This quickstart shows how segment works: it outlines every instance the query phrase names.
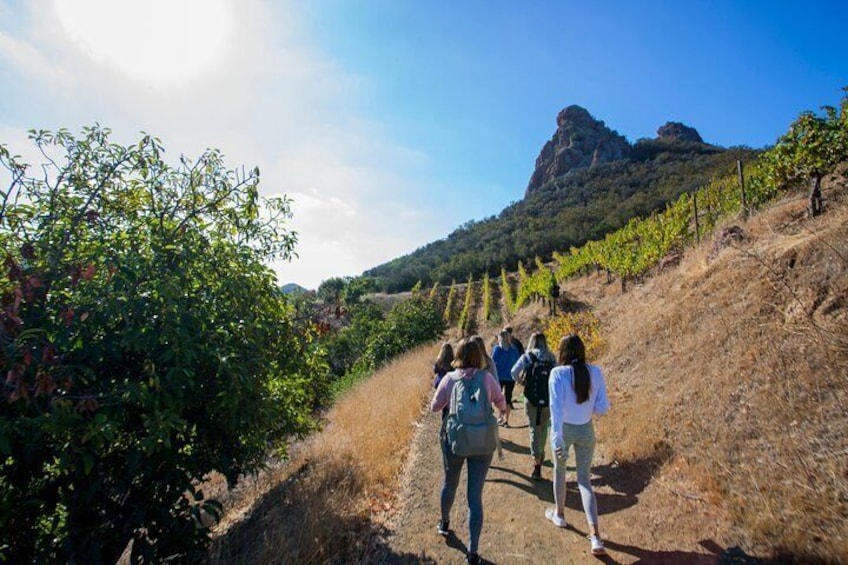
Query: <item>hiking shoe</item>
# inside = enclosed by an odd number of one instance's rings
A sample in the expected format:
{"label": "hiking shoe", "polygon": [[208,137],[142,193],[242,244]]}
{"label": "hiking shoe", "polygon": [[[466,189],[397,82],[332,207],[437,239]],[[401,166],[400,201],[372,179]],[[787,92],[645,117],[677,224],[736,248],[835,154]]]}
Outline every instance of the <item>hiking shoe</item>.
{"label": "hiking shoe", "polygon": [[533,471],[530,477],[533,480],[539,481],[542,480],[541,471],[541,465],[534,465]]}
{"label": "hiking shoe", "polygon": [[449,536],[449,521],[445,520],[440,520],[437,525],[437,531],[439,535],[445,536]]}
{"label": "hiking shoe", "polygon": [[552,508],[548,508],[545,512],[546,518],[552,522],[556,526],[560,528],[566,528],[567,524],[565,518],[560,516],[556,514],[556,509]]}
{"label": "hiking shoe", "polygon": [[480,556],[476,553],[473,553],[469,552],[466,556],[466,562],[471,565],[478,565],[482,563]]}
{"label": "hiking shoe", "polygon": [[607,553],[603,543],[598,536],[593,535],[589,535],[589,538],[591,546],[591,553],[594,555],[606,555]]}

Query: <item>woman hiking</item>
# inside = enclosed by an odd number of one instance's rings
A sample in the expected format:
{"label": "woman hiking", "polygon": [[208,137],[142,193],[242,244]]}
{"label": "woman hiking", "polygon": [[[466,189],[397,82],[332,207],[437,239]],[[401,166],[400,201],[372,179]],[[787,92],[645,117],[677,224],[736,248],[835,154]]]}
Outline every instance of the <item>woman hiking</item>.
{"label": "woman hiking", "polygon": [[530,438],[530,452],[534,462],[530,479],[535,480],[542,480],[541,469],[545,459],[545,446],[548,434],[548,428],[550,419],[549,392],[548,380],[550,372],[556,363],[556,356],[549,350],[545,336],[542,332],[534,332],[529,339],[527,351],[521,356],[511,369],[511,374],[514,380],[525,386],[525,410],[527,415]]}
{"label": "woman hiking", "polygon": [[595,446],[595,434],[592,420],[593,414],[602,415],[607,413],[610,407],[603,375],[598,366],[586,364],[585,347],[578,335],[570,334],[561,339],[558,349],[558,366],[551,371],[549,382],[549,392],[551,408],[551,445],[554,452],[554,483],[553,488],[556,507],[546,510],[546,517],[557,527],[566,528],[564,513],[566,490],[565,486],[566,464],[570,447],[574,446],[579,491],[590,531],[589,537],[592,555],[602,555],[606,553],[599,531],[597,506],[590,480],[590,469]]}
{"label": "woman hiking", "polygon": [[443,377],[452,370],[452,363],[454,359],[454,354],[452,346],[449,342],[444,342],[441,347],[433,368],[434,377],[433,384],[433,388],[437,388]]}
{"label": "woman hiking", "polygon": [[504,417],[500,423],[503,427],[508,427],[509,423],[509,416],[513,407],[513,393],[515,382],[511,373],[512,368],[519,358],[520,355],[517,348],[512,343],[510,333],[506,329],[499,331],[498,338],[498,344],[493,347],[492,358],[496,367],[496,375],[505,397],[508,407]]}
{"label": "woman hiking", "polygon": [[[443,420],[440,436],[444,469],[444,477],[440,498],[441,518],[436,527],[440,535],[447,536],[450,532],[449,524],[450,514],[464,463],[467,462],[467,493],[469,538],[466,559],[469,564],[476,565],[481,562],[478,552],[479,540],[483,523],[483,513],[482,496],[485,479],[493,457],[494,447],[487,453],[477,455],[463,456],[454,453],[447,428],[450,424]],[[506,401],[494,376],[483,369],[484,361],[481,348],[472,339],[462,339],[456,349],[453,364],[456,370],[446,375],[438,386],[430,405],[431,411],[437,412],[451,405],[452,411],[458,394],[452,394],[455,387],[474,389],[482,396],[483,406],[492,419],[491,408],[492,403],[502,412],[506,410]],[[498,427],[493,423],[495,439]],[[456,417],[452,412],[447,420]]]}

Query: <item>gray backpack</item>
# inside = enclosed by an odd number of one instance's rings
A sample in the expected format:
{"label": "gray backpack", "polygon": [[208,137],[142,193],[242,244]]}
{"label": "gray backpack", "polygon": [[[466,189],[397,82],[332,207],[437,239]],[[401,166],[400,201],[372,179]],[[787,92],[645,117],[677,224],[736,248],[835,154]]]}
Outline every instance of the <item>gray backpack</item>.
{"label": "gray backpack", "polygon": [[454,455],[465,457],[490,454],[495,451],[497,444],[498,425],[492,409],[484,383],[485,371],[477,370],[471,379],[463,379],[460,372],[448,376],[454,381],[451,395],[449,412],[445,422],[445,433],[447,442]]}

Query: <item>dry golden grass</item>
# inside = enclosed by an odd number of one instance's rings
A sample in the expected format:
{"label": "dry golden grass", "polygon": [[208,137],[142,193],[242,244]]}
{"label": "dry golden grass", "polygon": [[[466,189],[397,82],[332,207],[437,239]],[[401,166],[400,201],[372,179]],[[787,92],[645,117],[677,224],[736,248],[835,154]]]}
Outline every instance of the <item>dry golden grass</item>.
{"label": "dry golden grass", "polygon": [[689,252],[679,267],[651,278],[622,295],[603,288],[603,277],[590,277],[570,283],[566,290],[593,303],[605,329],[608,348],[599,360],[608,373],[616,417],[602,419],[599,433],[621,461],[664,454],[684,462],[709,499],[732,511],[740,540],[749,550],[774,555],[786,554],[805,560],[848,562],[848,415],[846,408],[848,375],[848,213],[838,188],[837,193],[825,218],[806,219],[801,195],[780,203],[743,224],[746,239],[717,250],[710,241]]}
{"label": "dry golden grass", "polygon": [[219,528],[212,552],[212,563],[335,563],[342,555],[348,561],[354,561],[366,551],[372,533],[380,527],[380,515],[391,512],[395,503],[396,481],[422,409],[431,392],[432,375],[428,372],[438,352],[438,345],[433,344],[420,347],[390,363],[342,397],[327,415],[324,429],[294,449],[291,461],[274,467],[253,482],[256,487],[246,489],[227,506],[227,515]]}

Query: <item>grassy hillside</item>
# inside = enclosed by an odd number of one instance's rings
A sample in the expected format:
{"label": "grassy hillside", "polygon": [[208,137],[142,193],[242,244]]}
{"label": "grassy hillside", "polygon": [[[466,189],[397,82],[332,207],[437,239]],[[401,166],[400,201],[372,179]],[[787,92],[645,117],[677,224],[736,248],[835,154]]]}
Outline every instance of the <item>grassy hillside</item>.
{"label": "grassy hillside", "polygon": [[478,280],[485,271],[496,277],[502,266],[513,271],[519,261],[530,264],[537,256],[548,261],[554,251],[566,251],[621,227],[632,217],[645,216],[673,201],[683,193],[693,191],[717,177],[735,172],[736,160],[751,161],[755,151],[739,148],[727,150],[704,144],[650,140],[635,143],[633,158],[601,164],[592,168],[575,170],[531,192],[522,200],[507,207],[496,217],[463,225],[444,239],[429,244],[412,253],[366,271],[365,276],[374,277],[379,288],[389,292],[408,290],[420,280],[425,288],[437,281],[443,284],[466,279],[471,274]]}
{"label": "grassy hillside", "polygon": [[808,219],[801,193],[782,202],[741,225],[745,237],[740,241],[710,241],[689,252],[680,266],[652,278],[624,296],[603,283],[603,277],[571,280],[566,291],[592,307],[603,321],[608,348],[600,360],[610,377],[615,416],[604,420],[599,433],[622,460],[659,454],[689,469],[710,502],[730,510],[741,539],[751,550],[773,554],[786,553],[807,560],[848,562],[848,372],[848,215],[844,180],[829,186],[830,209],[824,217]]}
{"label": "grassy hillside", "polygon": [[[658,461],[645,481],[663,483],[668,475],[681,476],[695,490],[685,493],[708,513],[719,510],[733,519],[731,537],[749,553],[801,562],[848,562],[848,436],[848,374],[848,196],[843,178],[838,183],[826,184],[827,211],[822,217],[808,218],[805,195],[795,192],[746,221],[735,219],[745,237],[739,240],[723,240],[719,235],[688,251],[682,263],[646,279],[624,294],[601,274],[574,278],[563,289],[574,309],[591,311],[600,320],[604,345],[597,360],[607,375],[613,409],[597,428],[604,451],[625,470],[633,461]],[[241,520],[231,512],[215,545],[216,562],[335,562],[364,559],[371,534],[387,534],[382,516],[404,502],[397,499],[397,486],[421,403],[429,394],[429,369],[437,347],[429,346],[407,354],[362,383],[328,415],[326,430],[296,450],[294,460],[257,482],[265,486],[244,492],[240,505],[254,504]],[[545,325],[547,310],[537,304],[519,311],[511,322],[520,338]],[[683,527],[659,521],[659,508],[645,508],[645,522],[628,525],[635,532]],[[498,329],[478,319],[480,333],[488,340]],[[389,388],[394,402],[378,403]],[[613,509],[604,523],[617,520]]]}

